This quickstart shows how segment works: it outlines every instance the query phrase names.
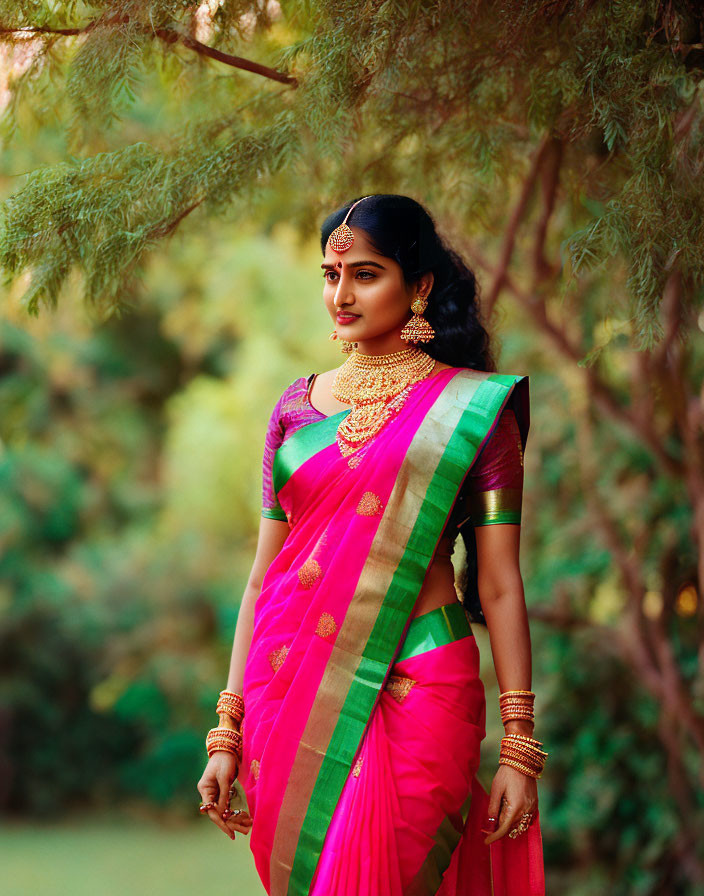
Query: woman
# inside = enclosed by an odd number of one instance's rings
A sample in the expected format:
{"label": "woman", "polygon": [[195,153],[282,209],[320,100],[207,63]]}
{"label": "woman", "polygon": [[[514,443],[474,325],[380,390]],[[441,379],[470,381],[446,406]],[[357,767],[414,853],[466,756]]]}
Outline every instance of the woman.
{"label": "woman", "polygon": [[[257,553],[239,613],[228,682],[217,703],[220,724],[207,735],[209,761],[198,785],[203,811],[230,836],[250,832],[255,864],[267,892],[279,896],[405,896],[411,894],[543,896],[544,884],[536,783],[547,755],[533,737],[530,636],[518,560],[524,449],[529,425],[528,377],[494,373],[486,333],[479,321],[474,277],[456,254],[444,246],[427,211],[409,197],[376,194],[356,200],[330,215],[322,226],[324,301],[348,359],[338,368],[291,383],[272,412],[264,453],[264,504]],[[501,713],[507,730],[489,797],[475,778],[486,721],[478,650],[467,615],[488,626],[501,695]],[[462,533],[469,557],[459,603],[451,557],[457,534]],[[230,786],[236,777],[243,785],[250,813],[228,809]]]}

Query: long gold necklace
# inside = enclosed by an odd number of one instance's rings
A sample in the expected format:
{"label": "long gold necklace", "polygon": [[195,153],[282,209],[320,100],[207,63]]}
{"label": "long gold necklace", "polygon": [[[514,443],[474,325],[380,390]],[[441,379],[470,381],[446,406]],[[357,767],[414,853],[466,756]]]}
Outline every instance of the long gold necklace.
{"label": "long gold necklace", "polygon": [[408,395],[413,384],[428,377],[434,368],[435,360],[417,346],[383,355],[364,355],[355,351],[340,367],[333,381],[331,393],[338,400],[352,405],[352,410],[338,426],[336,438],[342,455],[349,456],[377,434],[392,415],[400,410]]}

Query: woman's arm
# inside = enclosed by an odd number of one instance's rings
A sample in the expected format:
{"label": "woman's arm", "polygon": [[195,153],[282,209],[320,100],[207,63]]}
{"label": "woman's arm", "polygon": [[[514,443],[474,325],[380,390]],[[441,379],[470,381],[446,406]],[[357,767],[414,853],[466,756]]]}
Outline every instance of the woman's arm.
{"label": "woman's arm", "polygon": [[[261,586],[265,573],[282,548],[290,531],[288,523],[262,516],[254,562],[243,595],[237,620],[230,666],[226,689],[241,694],[245,667],[252,639],[255,603],[261,592]],[[228,804],[230,787],[238,773],[238,761],[235,754],[217,749],[211,755],[197,787],[204,803],[212,802],[218,805],[207,813],[212,821],[230,837],[235,839],[235,832],[248,833],[252,823],[251,817],[246,813],[224,820],[222,816]],[[221,713],[219,725],[223,727],[236,727],[229,716]]]}
{"label": "woman's arm", "polygon": [[[531,690],[532,664],[529,625],[519,561],[520,524],[493,524],[476,527],[478,592],[487,625],[500,693],[509,690]],[[489,817],[499,820],[495,825],[488,821],[487,830],[492,833],[484,841],[488,844],[503,836],[516,825],[524,812],[534,812],[537,805],[537,783],[535,779],[509,766],[501,764],[492,784],[488,812]],[[508,720],[505,725],[506,733],[518,733],[533,736],[533,722],[529,720]]]}
{"label": "woman's arm", "polygon": [[280,552],[290,531],[288,522],[272,519],[262,516],[260,520],[258,543],[252,568],[243,595],[237,620],[230,666],[226,689],[242,694],[244,670],[251,643],[253,630],[254,608],[256,601],[260,594],[264,575],[275,558]]}
{"label": "woman's arm", "polygon": [[[500,692],[517,689],[531,690],[532,662],[529,625],[519,561],[520,524],[493,524],[475,527],[477,551],[477,579],[479,596],[489,632],[491,648]],[[512,720],[507,723],[507,731],[531,735],[534,723],[523,720]]]}

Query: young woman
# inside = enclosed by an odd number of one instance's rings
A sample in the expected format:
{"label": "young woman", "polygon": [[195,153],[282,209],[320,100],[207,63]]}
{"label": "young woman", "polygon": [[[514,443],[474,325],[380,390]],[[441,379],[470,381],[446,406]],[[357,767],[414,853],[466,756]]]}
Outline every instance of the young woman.
{"label": "young woman", "polygon": [[[227,687],[217,703],[220,724],[207,735],[209,761],[198,785],[203,811],[229,836],[251,832],[251,847],[265,890],[277,896],[405,896],[409,894],[544,896],[544,882],[537,786],[546,755],[534,733],[530,635],[518,560],[524,454],[529,424],[528,376],[496,373],[479,315],[474,277],[455,252],[444,246],[426,209],[408,197],[380,194],[360,198],[331,214],[322,226],[324,302],[347,358],[339,368],[297,379],[284,390],[273,411],[265,442],[262,522],[256,555],[239,614]],[[475,778],[485,731],[485,698],[471,622],[488,625],[506,732],[489,796]],[[451,557],[459,533],[465,542],[468,564],[457,587]],[[250,813],[229,809],[230,788],[236,777],[244,788]]]}

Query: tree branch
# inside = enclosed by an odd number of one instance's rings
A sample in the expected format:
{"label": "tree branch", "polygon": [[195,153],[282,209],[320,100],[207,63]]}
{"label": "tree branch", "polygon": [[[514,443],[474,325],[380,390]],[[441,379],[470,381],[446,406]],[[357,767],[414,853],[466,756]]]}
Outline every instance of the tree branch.
{"label": "tree branch", "polygon": [[[644,443],[648,446],[663,468],[671,477],[680,479],[684,472],[683,465],[679,460],[667,451],[654,429],[651,419],[644,419],[622,404],[599,375],[595,366],[581,368],[594,401],[601,411],[616,422],[627,427]],[[536,295],[520,289],[510,275],[507,270],[502,273],[493,265],[474,247],[469,247],[466,252],[483,268],[493,275],[496,283],[500,277],[502,285],[512,293],[534,318],[540,330],[545,332],[566,358],[576,364],[582,357],[583,353],[580,347],[571,341],[566,332],[549,318],[544,301]]]}
{"label": "tree branch", "polygon": [[[152,29],[144,26],[144,34],[155,36],[168,44],[180,43],[192,51],[235,68],[251,72],[276,81],[296,87],[299,83],[295,77],[267,66],[254,62],[243,57],[228,54],[202,43],[187,33],[171,28],[162,28]],[[20,28],[9,28],[0,26],[0,34],[33,35],[75,36],[87,33],[99,26],[104,26],[117,23],[115,19],[103,20],[97,19],[80,28],[53,28],[46,26],[32,26]],[[122,17],[119,22],[124,23],[125,19]]]}
{"label": "tree branch", "polygon": [[550,135],[545,135],[542,139],[534,156],[528,173],[523,183],[519,198],[508,222],[500,250],[498,262],[494,272],[493,282],[483,300],[484,312],[487,318],[491,317],[498,296],[506,281],[520,223],[527,209],[529,200],[537,179],[543,160],[549,149],[552,139]]}
{"label": "tree branch", "polygon": [[545,246],[549,222],[554,210],[559,183],[559,177],[563,154],[563,142],[553,137],[547,144],[543,159],[541,178],[542,211],[536,227],[533,249],[534,288],[545,280],[559,273],[560,269],[559,265],[553,265],[546,259]]}
{"label": "tree branch", "polygon": [[293,86],[298,86],[298,82],[295,77],[239,56],[228,54],[202,43],[189,34],[172,29],[156,29],[153,33],[168,44],[179,42],[188,48],[202,55],[236,68],[254,73],[279,82]]}

